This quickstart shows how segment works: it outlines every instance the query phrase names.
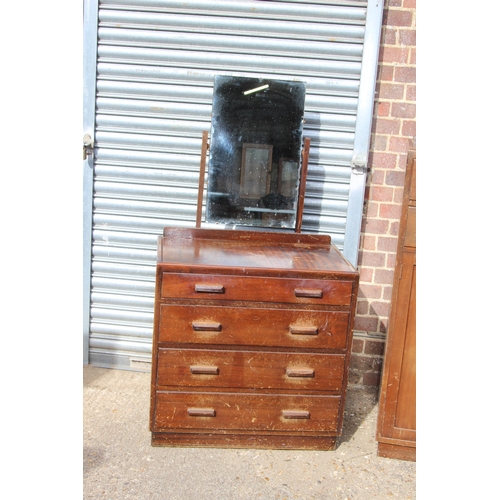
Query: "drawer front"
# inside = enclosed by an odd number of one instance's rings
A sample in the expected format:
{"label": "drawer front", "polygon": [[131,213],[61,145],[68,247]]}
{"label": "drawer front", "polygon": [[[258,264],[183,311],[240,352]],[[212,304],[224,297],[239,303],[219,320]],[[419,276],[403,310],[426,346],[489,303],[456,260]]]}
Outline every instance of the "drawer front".
{"label": "drawer front", "polygon": [[349,313],[340,311],[335,312],[303,310],[223,307],[217,306],[195,306],[163,304],[160,307],[159,342],[235,345],[337,349],[341,350],[346,348],[349,319]]}
{"label": "drawer front", "polygon": [[344,372],[345,356],[336,354],[313,354],[252,351],[169,349],[159,349],[157,379],[158,386],[194,387],[199,388],[242,389],[311,390],[341,392]]}
{"label": "drawer front", "polygon": [[213,393],[196,393],[158,392],[157,397],[152,432],[161,432],[173,429],[231,431],[239,430],[250,431],[259,431],[327,432],[333,435],[338,432],[340,396],[290,396]]}
{"label": "drawer front", "polygon": [[323,305],[333,305],[346,306],[351,303],[352,281],[346,281],[274,278],[223,275],[163,273],[161,288],[161,297],[173,299],[192,299],[237,301],[297,303]]}

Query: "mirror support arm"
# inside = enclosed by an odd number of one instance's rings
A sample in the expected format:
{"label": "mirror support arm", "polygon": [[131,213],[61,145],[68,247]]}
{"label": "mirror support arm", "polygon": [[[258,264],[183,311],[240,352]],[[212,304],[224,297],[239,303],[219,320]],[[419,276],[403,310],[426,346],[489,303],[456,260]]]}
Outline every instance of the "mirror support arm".
{"label": "mirror support arm", "polygon": [[203,131],[202,138],[202,143],[200,163],[199,183],[198,194],[197,208],[196,223],[196,228],[201,228],[202,207],[204,188],[205,175],[206,165],[206,157],[209,145],[208,144],[208,131]]}
{"label": "mirror support arm", "polygon": [[310,145],[311,139],[307,137],[304,140],[304,147],[302,151],[302,162],[300,180],[298,202],[296,222],[295,233],[301,233],[303,211],[305,198],[305,193],[307,172],[309,155]]}

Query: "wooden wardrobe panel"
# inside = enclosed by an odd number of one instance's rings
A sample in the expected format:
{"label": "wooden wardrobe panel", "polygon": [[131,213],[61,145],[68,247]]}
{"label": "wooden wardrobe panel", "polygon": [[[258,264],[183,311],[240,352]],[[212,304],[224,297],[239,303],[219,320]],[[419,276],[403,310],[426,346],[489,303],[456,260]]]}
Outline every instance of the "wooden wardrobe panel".
{"label": "wooden wardrobe panel", "polygon": [[377,435],[378,447],[378,455],[388,457],[409,460],[416,460],[416,151],[410,151],[408,157],[401,217],[390,317],[380,395]]}
{"label": "wooden wardrobe panel", "polygon": [[403,267],[405,273],[409,275],[403,278],[410,282],[408,301],[403,310],[407,312],[396,317],[400,324],[396,323],[395,329],[406,332],[401,337],[400,341],[402,345],[401,361],[398,394],[395,411],[394,426],[402,431],[400,437],[406,436],[409,440],[413,438],[413,431],[416,431],[416,414],[415,410],[416,392],[416,301],[415,297],[416,291],[416,266],[414,262],[415,258],[415,253],[405,253],[403,258],[404,262]]}

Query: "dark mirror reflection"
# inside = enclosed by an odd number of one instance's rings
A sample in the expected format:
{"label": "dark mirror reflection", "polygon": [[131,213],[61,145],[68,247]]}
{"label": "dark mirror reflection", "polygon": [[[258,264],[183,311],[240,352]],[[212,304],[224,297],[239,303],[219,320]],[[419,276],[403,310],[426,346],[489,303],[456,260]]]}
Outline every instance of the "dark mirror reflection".
{"label": "dark mirror reflection", "polygon": [[291,228],[295,228],[300,174],[302,134],[305,94],[305,84],[301,82],[227,76],[216,76],[214,84],[212,119],[208,173],[208,189],[206,213],[207,222],[238,225]]}

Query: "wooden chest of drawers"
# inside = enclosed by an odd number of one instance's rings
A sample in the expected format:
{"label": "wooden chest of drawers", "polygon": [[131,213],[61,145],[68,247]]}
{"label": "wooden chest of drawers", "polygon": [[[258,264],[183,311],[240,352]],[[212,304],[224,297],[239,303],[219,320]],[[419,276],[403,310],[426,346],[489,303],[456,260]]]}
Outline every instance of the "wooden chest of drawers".
{"label": "wooden chest of drawers", "polygon": [[155,308],[151,389],[150,427],[153,445],[271,448],[332,449],[341,430],[359,275],[331,243],[328,236],[268,232],[167,228],[159,240]]}

